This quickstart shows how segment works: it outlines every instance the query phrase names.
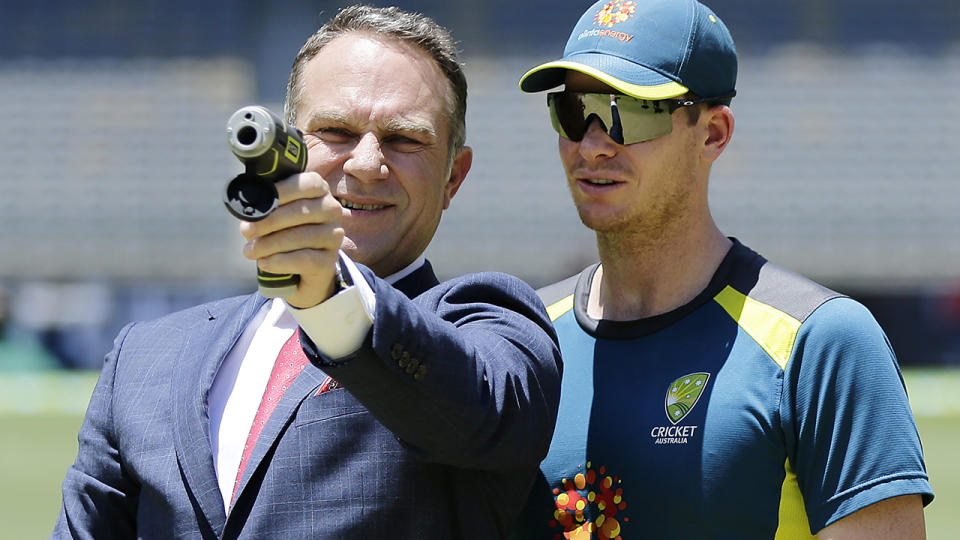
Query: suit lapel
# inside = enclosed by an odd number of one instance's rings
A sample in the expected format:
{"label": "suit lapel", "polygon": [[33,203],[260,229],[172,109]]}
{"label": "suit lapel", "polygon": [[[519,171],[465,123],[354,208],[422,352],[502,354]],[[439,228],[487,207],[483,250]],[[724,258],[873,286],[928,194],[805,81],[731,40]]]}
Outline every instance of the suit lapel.
{"label": "suit lapel", "polygon": [[218,368],[249,320],[267,299],[257,295],[252,295],[238,303],[221,302],[218,306],[222,312],[210,312],[207,320],[198,322],[199,331],[186,331],[186,338],[177,360],[176,379],[172,392],[173,404],[174,441],[178,463],[189,495],[201,512],[215,535],[219,535],[223,528],[226,517],[217,479],[209,434],[208,394]]}

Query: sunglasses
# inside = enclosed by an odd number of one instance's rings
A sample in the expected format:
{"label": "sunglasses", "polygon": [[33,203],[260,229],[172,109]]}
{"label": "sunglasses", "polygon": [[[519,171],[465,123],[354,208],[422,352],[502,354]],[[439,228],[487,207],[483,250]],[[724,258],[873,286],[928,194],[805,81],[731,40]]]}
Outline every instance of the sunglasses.
{"label": "sunglasses", "polygon": [[618,144],[627,145],[654,139],[670,133],[673,125],[671,116],[673,112],[679,108],[706,102],[716,102],[733,97],[733,94],[717,97],[690,100],[690,99],[645,100],[620,94],[568,92],[564,91],[546,94],[553,128],[562,136],[572,141],[581,141],[593,120],[598,119],[603,130]]}

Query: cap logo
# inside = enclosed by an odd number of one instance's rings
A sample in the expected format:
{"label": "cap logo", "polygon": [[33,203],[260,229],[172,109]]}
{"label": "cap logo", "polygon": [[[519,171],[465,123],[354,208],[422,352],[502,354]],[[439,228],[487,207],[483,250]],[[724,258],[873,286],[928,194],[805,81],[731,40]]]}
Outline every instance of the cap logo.
{"label": "cap logo", "polygon": [[594,16],[594,23],[599,26],[603,26],[609,28],[628,19],[633,16],[636,10],[636,2],[631,0],[612,0],[604,5]]}

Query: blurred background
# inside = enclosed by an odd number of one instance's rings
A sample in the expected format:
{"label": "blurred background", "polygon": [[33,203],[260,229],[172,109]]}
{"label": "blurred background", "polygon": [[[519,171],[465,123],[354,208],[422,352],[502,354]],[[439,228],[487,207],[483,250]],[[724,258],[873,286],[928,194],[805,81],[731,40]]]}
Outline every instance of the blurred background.
{"label": "blurred background", "polygon": [[[9,435],[0,440],[0,479],[22,487],[7,490],[10,505],[0,501],[0,523],[15,523],[13,539],[48,535],[59,504],[58,485],[76,451],[76,432],[99,366],[120,326],[131,320],[151,318],[207,300],[255,290],[254,265],[240,256],[241,236],[221,202],[224,185],[241,167],[225,145],[225,121],[238,107],[258,102],[280,111],[289,68],[302,42],[347,2],[276,0],[38,0],[30,3],[0,0],[0,146],[3,150],[0,208],[6,224],[0,260],[0,425]],[[960,505],[960,472],[946,455],[960,444],[960,188],[956,163],[960,150],[960,3],[953,0],[713,0],[708,2],[732,30],[740,55],[735,137],[713,170],[711,201],[720,228],[774,261],[857,298],[874,312],[897,351],[918,419],[937,498],[927,513],[931,538],[949,538],[960,526],[960,518],[944,510]],[[445,216],[428,254],[442,278],[479,270],[502,270],[541,286],[576,273],[596,258],[592,234],[582,227],[569,200],[542,94],[524,95],[516,86],[526,69],[557,56],[587,1],[400,0],[389,3],[424,13],[451,29],[460,44],[469,84],[467,139],[475,154],[473,170]],[[23,466],[27,457],[42,465]]]}

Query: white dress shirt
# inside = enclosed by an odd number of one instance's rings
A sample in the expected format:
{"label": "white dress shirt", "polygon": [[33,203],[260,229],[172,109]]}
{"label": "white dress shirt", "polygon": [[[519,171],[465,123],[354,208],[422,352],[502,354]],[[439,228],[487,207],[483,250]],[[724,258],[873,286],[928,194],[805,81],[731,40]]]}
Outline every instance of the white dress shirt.
{"label": "white dress shirt", "polygon": [[[332,358],[341,358],[358,350],[372,326],[376,300],[372,290],[352,261],[341,252],[341,258],[353,284],[317,306],[305,309],[294,308],[278,297],[265,303],[244,329],[218,370],[208,396],[210,425],[209,432],[217,477],[225,508],[228,512],[245,443],[280,350],[299,325],[323,353]],[[392,284],[415,271],[426,262],[421,255],[410,265],[385,279]]]}

